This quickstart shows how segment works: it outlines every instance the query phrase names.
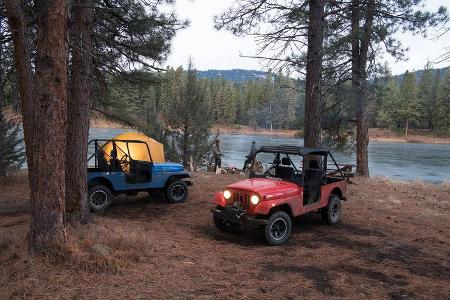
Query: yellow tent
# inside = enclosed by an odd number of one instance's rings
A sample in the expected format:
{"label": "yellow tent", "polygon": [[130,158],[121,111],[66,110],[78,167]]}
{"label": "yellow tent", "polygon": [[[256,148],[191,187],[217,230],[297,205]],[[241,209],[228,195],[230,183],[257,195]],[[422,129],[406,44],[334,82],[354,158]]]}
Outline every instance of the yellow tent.
{"label": "yellow tent", "polygon": [[[153,162],[158,163],[164,163],[165,161],[163,144],[160,143],[153,139],[148,137],[143,134],[136,132],[127,132],[116,136],[111,139],[118,140],[136,140],[144,142],[148,145]],[[147,148],[145,144],[137,143],[128,143],[129,150],[131,158],[134,160],[150,161]],[[117,156],[119,159],[128,152],[127,148],[127,144],[123,142],[116,142],[117,152]],[[112,143],[107,143],[103,148],[105,152],[109,155],[113,148]]]}

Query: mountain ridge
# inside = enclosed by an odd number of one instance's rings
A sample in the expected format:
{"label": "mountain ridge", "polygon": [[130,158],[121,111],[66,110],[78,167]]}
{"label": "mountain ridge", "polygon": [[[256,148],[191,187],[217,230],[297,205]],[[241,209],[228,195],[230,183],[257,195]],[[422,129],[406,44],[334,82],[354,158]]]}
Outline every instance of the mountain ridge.
{"label": "mountain ridge", "polygon": [[[231,81],[235,83],[244,83],[248,81],[259,80],[263,80],[267,76],[268,72],[264,71],[257,70],[251,69],[243,69],[235,68],[237,69],[222,70],[218,69],[200,70],[197,71],[197,75],[201,78],[214,79],[222,78],[228,81]],[[450,66],[440,68],[432,68],[433,75],[439,72],[441,77],[444,77]],[[418,70],[412,71],[415,75],[417,81],[419,81],[425,69]],[[393,76],[398,83],[402,81],[404,74],[398,74]]]}

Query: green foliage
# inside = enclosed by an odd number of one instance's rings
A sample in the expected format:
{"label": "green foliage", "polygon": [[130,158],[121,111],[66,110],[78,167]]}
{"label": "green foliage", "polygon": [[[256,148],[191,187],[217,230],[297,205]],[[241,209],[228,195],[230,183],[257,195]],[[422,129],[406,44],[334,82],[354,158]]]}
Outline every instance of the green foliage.
{"label": "green foliage", "polygon": [[446,75],[443,79],[438,71],[433,75],[432,70],[427,67],[424,71],[419,81],[416,80],[414,73],[406,72],[403,78],[399,85],[393,77],[389,77],[381,87],[376,100],[375,114],[376,118],[375,123],[378,127],[395,129],[402,132],[407,130],[407,128],[424,129],[436,132],[444,132],[450,130],[450,76],[447,70]]}
{"label": "green foliage", "polygon": [[212,111],[210,106],[207,101],[206,92],[206,87],[202,81],[198,80],[193,64],[189,62],[188,70],[185,73],[181,67],[176,70],[171,83],[171,87],[162,90],[161,98],[165,101],[164,106],[163,117],[170,137],[169,140],[168,149],[171,155],[176,154],[182,161],[185,168],[191,165],[194,167],[203,161],[209,149],[209,133],[212,123]]}
{"label": "green foliage", "polygon": [[22,147],[23,140],[20,136],[20,126],[10,121],[5,120],[0,114],[0,177],[7,174],[8,170],[20,168],[25,161],[24,150],[23,145]]}
{"label": "green foliage", "polygon": [[443,132],[450,132],[450,73],[448,70],[443,80],[439,81],[438,84],[436,101],[435,110],[435,116],[436,114],[435,120],[436,130]]}

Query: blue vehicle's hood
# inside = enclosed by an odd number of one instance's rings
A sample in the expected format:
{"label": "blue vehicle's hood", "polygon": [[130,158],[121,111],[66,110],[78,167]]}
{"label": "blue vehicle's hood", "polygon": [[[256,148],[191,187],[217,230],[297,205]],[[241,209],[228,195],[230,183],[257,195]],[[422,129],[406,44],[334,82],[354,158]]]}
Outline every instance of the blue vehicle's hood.
{"label": "blue vehicle's hood", "polygon": [[178,172],[183,171],[183,167],[181,164],[169,162],[165,162],[167,163],[154,163],[153,168],[154,166],[154,171],[169,172]]}

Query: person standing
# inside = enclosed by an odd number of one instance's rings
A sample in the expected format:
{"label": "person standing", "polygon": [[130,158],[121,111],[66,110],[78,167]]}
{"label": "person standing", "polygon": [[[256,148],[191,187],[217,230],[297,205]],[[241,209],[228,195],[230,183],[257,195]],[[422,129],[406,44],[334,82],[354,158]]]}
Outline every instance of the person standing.
{"label": "person standing", "polygon": [[252,141],[251,149],[248,156],[246,156],[246,159],[244,163],[243,171],[245,171],[248,165],[249,164],[253,161],[256,155],[256,150],[257,152],[256,145],[255,141]]}
{"label": "person standing", "polygon": [[217,168],[221,168],[221,155],[222,155],[220,151],[220,140],[216,139],[212,147],[212,150],[214,158],[214,171],[218,170],[217,169]]}

